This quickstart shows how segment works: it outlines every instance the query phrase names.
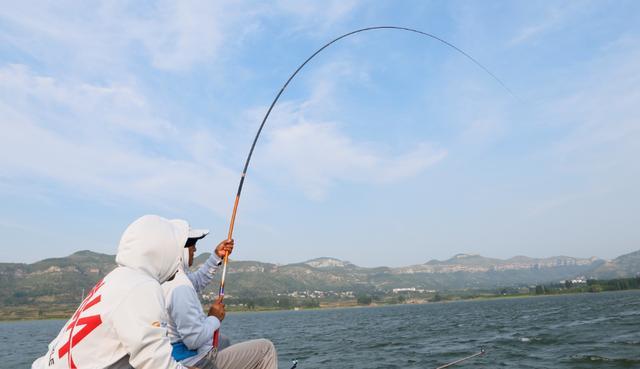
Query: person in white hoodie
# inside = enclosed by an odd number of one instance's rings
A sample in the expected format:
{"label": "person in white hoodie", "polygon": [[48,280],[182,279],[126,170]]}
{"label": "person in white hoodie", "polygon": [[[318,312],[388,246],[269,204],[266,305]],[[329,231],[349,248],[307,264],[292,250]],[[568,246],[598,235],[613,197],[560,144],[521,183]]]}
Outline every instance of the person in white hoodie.
{"label": "person in white hoodie", "polygon": [[172,354],[175,359],[186,365],[194,365],[202,369],[209,369],[213,368],[224,369],[248,368],[255,369],[277,369],[277,354],[274,346],[269,340],[263,339],[250,340],[226,347],[225,338],[221,336],[219,352],[213,349],[212,344],[214,332],[218,329],[225,315],[224,304],[219,300],[212,304],[206,317],[203,311],[202,306],[198,298],[198,293],[203,291],[212,279],[225,254],[230,254],[233,250],[233,240],[225,240],[220,242],[208,260],[195,272],[189,272],[189,268],[193,263],[197,241],[208,234],[207,230],[195,231],[185,245],[182,265],[174,279],[162,285],[165,296],[168,315],[168,330],[173,350]]}
{"label": "person in white hoodie", "polygon": [[118,369],[122,368],[151,369],[180,369],[186,368],[171,357],[172,348],[167,333],[166,324],[167,318],[161,284],[174,276],[179,267],[184,245],[189,236],[190,228],[185,220],[170,220],[154,215],[146,215],[136,220],[125,230],[120,241],[116,257],[117,267],[93,288],[70,319],[63,327],[56,338],[49,344],[47,353],[32,364],[32,369]]}

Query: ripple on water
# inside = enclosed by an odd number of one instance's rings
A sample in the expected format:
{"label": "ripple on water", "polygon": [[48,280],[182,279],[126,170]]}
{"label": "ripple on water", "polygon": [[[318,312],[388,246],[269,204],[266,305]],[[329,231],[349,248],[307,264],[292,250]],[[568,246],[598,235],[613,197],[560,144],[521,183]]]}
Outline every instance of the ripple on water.
{"label": "ripple on water", "polygon": [[572,355],[569,361],[573,363],[610,363],[619,364],[623,367],[638,367],[635,365],[640,365],[640,359],[628,358],[614,358],[596,355]]}

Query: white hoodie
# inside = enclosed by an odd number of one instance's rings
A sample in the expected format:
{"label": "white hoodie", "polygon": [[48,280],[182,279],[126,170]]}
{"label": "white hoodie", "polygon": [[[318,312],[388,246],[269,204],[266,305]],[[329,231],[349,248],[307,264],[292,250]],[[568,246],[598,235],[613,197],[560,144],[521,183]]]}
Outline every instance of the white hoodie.
{"label": "white hoodie", "polygon": [[96,285],[58,335],[48,346],[48,352],[32,364],[32,369],[115,369],[133,367],[137,369],[169,369],[184,368],[171,357],[171,348],[166,328],[166,312],[161,285],[178,270],[183,248],[189,234],[189,225],[184,220],[168,220],[151,214],[140,218],[128,227],[121,238],[116,257],[117,267]]}

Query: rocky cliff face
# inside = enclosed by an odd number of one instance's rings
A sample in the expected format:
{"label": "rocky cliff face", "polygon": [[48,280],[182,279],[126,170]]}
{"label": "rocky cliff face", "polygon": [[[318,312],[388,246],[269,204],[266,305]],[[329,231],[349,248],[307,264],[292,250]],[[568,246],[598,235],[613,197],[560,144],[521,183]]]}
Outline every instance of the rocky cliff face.
{"label": "rocky cliff face", "polygon": [[416,265],[394,269],[394,273],[398,274],[429,273],[454,273],[458,272],[479,273],[501,271],[538,270],[553,268],[572,267],[578,266],[587,268],[601,265],[605,261],[594,257],[586,259],[562,256],[540,259],[523,256],[517,256],[506,260],[486,258],[479,255],[459,254],[445,261],[432,260],[424,264]]}
{"label": "rocky cliff face", "polygon": [[[602,278],[631,277],[640,273],[640,250],[609,261],[593,258],[586,259],[563,256],[544,258],[533,258],[518,256],[504,260],[469,254],[458,254],[445,261],[432,260],[422,264],[396,268],[383,267],[371,268],[360,267],[347,261],[325,257],[294,264],[280,265],[255,261],[232,261],[228,271],[231,276],[227,282],[227,289],[235,295],[244,296],[268,295],[308,290],[317,291],[390,291],[395,288],[416,288],[432,290],[487,288],[518,286],[554,282],[579,276]],[[115,267],[114,256],[85,251],[80,251],[67,257],[48,259],[32,264],[0,263],[0,304],[7,305],[33,304],[39,301],[51,301],[61,303],[78,303],[83,290],[87,291],[101,278]],[[195,259],[196,266],[204,262],[209,254],[202,254]],[[209,287],[210,292],[218,289],[215,282]]]}

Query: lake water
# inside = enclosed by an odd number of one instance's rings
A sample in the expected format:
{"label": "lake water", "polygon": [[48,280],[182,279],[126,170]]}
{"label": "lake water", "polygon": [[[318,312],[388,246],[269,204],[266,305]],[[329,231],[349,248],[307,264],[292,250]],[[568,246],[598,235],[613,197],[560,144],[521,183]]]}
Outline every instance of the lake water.
{"label": "lake water", "polygon": [[[482,357],[474,358],[453,368],[640,368],[640,291],[460,302],[364,308],[228,314],[223,325],[223,333],[235,341],[264,337],[271,339],[278,349],[281,369],[289,369],[291,359],[299,359],[299,369],[324,368],[355,368],[359,369],[392,368],[433,368],[477,352],[482,345],[488,352]],[[2,348],[0,368],[28,368],[35,357],[45,353],[47,344],[57,333],[65,321],[0,322],[0,337]]]}

